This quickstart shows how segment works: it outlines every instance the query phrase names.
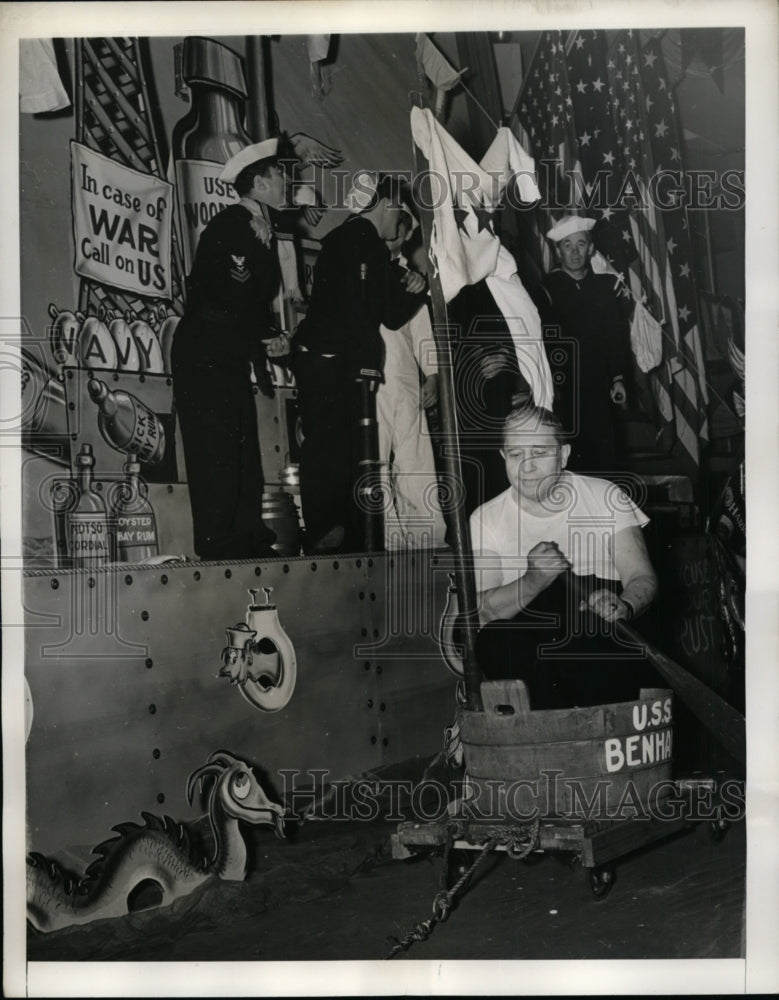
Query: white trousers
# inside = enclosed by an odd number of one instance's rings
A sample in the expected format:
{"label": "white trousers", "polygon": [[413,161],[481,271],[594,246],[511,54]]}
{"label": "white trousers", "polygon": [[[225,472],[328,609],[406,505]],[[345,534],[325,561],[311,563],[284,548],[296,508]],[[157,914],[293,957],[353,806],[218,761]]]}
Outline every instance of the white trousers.
{"label": "white trousers", "polygon": [[387,501],[385,505],[385,546],[389,550],[443,546],[446,527],[440,507],[432,446],[425,413],[420,404],[419,379],[391,373],[386,374],[386,382],[379,386],[376,399],[379,436],[379,453],[382,466],[382,479]]}

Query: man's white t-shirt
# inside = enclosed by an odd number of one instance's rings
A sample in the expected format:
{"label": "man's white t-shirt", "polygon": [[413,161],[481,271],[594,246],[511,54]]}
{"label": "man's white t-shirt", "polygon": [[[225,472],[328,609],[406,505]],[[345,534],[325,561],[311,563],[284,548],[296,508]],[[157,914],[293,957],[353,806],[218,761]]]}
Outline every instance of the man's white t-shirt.
{"label": "man's white t-shirt", "polygon": [[470,532],[475,563],[476,591],[480,592],[515,581],[527,571],[527,554],[538,542],[554,542],[572,565],[573,572],[580,576],[594,575],[605,580],[618,580],[619,576],[613,558],[613,539],[618,532],[629,527],[644,527],[650,520],[629,498],[621,487],[606,480],[563,471],[545,503],[545,516],[532,515],[519,506],[511,488],[476,509],[470,517]]}

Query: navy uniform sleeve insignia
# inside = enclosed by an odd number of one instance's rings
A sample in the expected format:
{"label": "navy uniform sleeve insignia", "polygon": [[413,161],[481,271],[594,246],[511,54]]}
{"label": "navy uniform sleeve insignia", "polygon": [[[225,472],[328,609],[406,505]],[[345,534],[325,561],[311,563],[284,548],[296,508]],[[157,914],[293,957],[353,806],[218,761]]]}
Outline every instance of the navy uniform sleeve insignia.
{"label": "navy uniform sleeve insignia", "polygon": [[230,270],[230,274],[232,279],[240,283],[244,283],[250,279],[251,275],[249,270],[246,265],[246,257],[230,254],[233,265]]}

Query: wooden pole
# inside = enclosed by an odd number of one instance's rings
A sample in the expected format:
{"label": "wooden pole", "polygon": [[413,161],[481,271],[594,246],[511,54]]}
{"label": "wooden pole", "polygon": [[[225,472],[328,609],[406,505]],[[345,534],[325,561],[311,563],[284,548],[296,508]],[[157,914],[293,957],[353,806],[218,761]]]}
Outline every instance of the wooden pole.
{"label": "wooden pole", "polygon": [[704,726],[731,755],[742,764],[746,763],[746,736],[744,716],[706,685],[687,670],[654,647],[637,630],[619,620],[616,624],[617,635],[624,640],[642,647],[647,658],[680,698]]}
{"label": "wooden pole", "polygon": [[[623,621],[616,621],[615,632],[620,639],[642,649],[647,659],[704,726],[731,755],[743,765],[746,761],[746,733],[744,716],[700,680],[650,643],[634,628]],[[568,576],[573,609],[577,608],[586,596],[575,575],[569,571]]]}
{"label": "wooden pole", "polygon": [[[465,708],[479,712],[482,708],[480,685],[483,678],[475,654],[475,641],[478,630],[478,620],[472,550],[468,524],[462,503],[458,501],[464,491],[446,486],[462,483],[462,474],[455,397],[452,353],[447,310],[438,273],[428,274],[433,316],[433,329],[439,368],[439,415],[443,441],[442,460],[444,483],[443,512],[446,517],[454,551],[455,577],[464,648],[464,668]],[[433,205],[427,159],[415,146],[415,163],[418,182],[416,199],[425,248],[429,253],[433,222],[433,210],[424,206]]]}

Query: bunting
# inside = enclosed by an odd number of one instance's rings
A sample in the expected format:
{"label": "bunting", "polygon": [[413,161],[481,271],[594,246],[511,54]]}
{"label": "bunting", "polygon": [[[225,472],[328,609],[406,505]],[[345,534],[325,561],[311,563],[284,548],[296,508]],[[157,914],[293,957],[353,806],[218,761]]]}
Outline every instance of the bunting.
{"label": "bunting", "polygon": [[[499,134],[485,157],[489,172],[467,155],[427,109],[412,108],[411,128],[414,141],[427,160],[433,185],[433,221],[430,256],[437,271],[445,301],[450,302],[464,285],[485,280],[506,322],[513,341],[519,366],[530,387],[537,405],[550,408],[553,400],[551,374],[543,345],[540,319],[535,306],[518,277],[516,263],[495,232],[493,215],[507,183],[515,184],[520,197],[537,200],[539,193],[532,178],[533,166],[506,130],[499,130]],[[515,180],[511,171],[519,168],[519,178]]]}

